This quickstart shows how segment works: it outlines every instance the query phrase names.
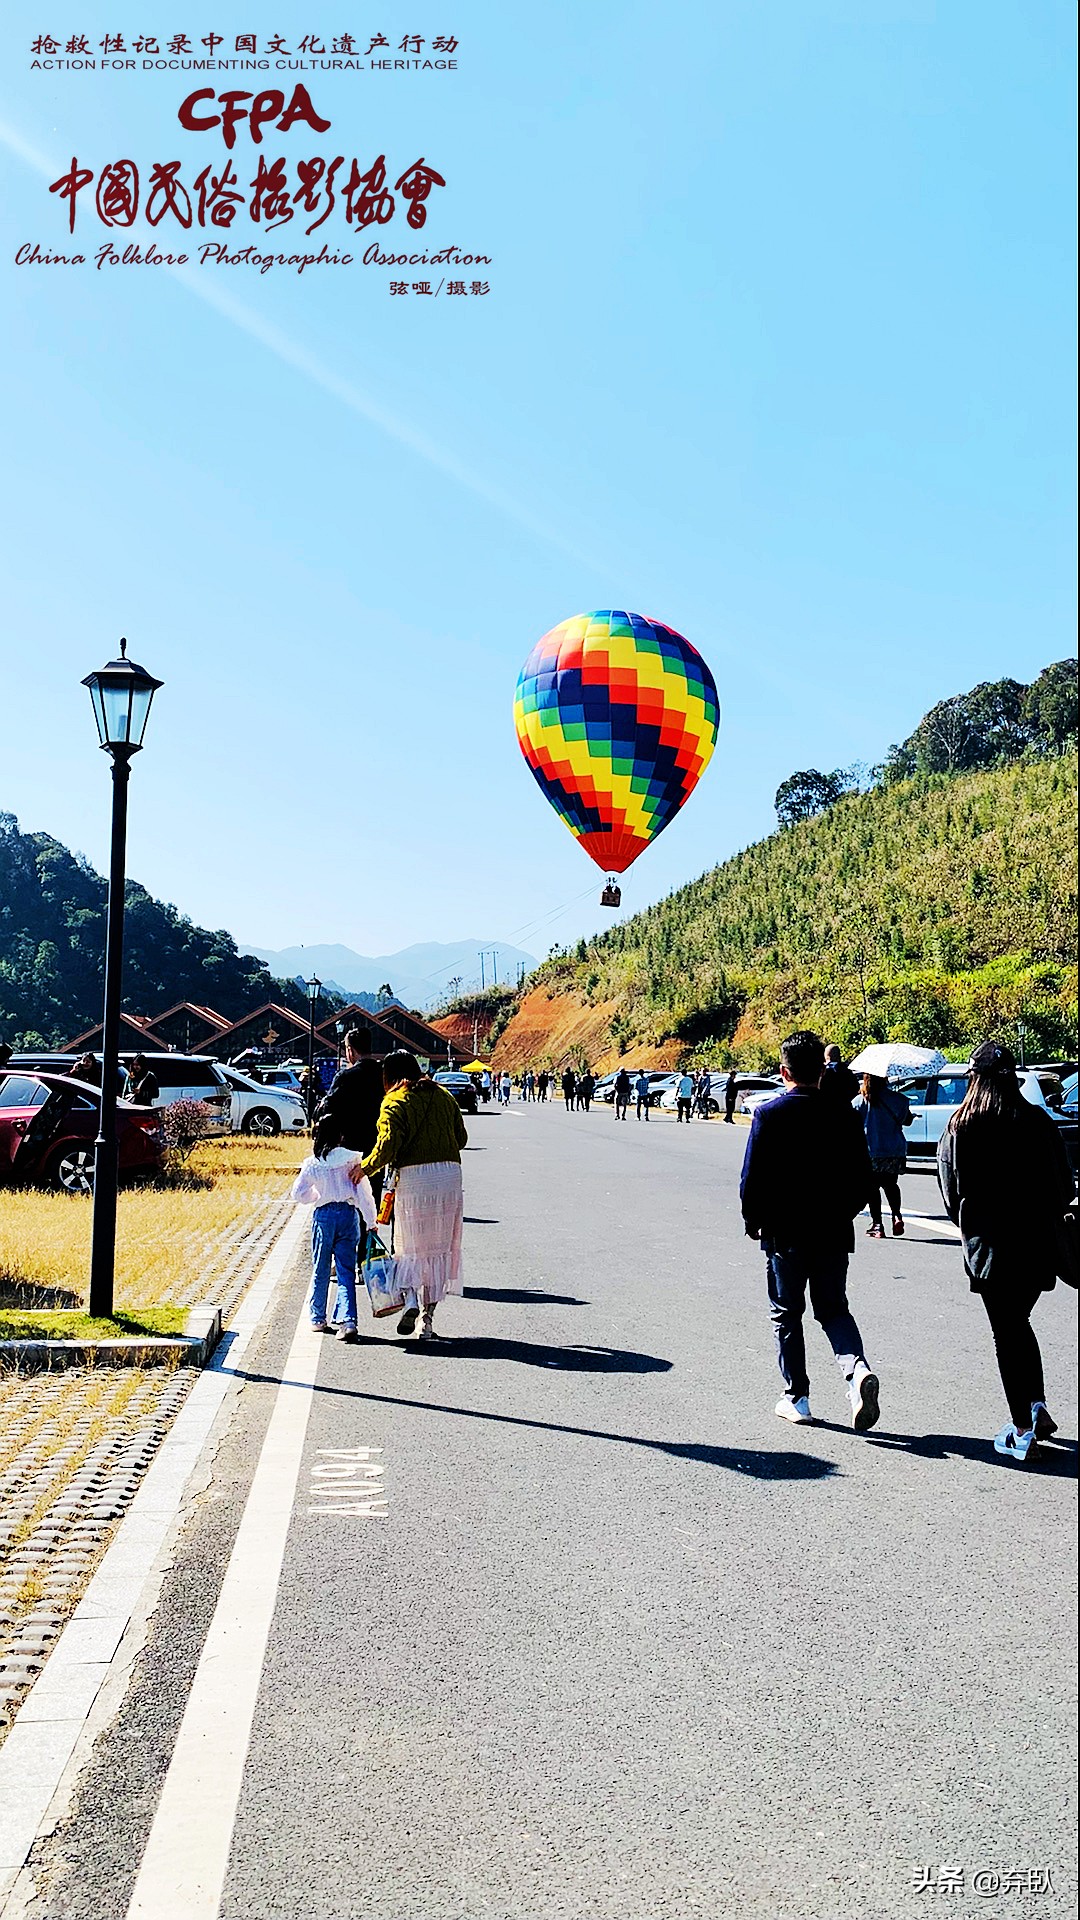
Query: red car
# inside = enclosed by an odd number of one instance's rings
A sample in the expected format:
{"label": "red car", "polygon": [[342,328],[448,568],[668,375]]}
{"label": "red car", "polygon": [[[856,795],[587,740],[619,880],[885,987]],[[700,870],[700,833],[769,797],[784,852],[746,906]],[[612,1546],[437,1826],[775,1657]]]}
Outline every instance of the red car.
{"label": "red car", "polygon": [[[53,1186],[69,1193],[90,1193],[93,1182],[94,1142],[98,1128],[99,1091],[94,1085],[55,1073],[20,1070],[0,1078],[0,1185],[12,1183]],[[162,1164],[160,1116],[155,1109],[117,1100],[117,1128],[120,1176],[146,1176],[160,1171]]]}

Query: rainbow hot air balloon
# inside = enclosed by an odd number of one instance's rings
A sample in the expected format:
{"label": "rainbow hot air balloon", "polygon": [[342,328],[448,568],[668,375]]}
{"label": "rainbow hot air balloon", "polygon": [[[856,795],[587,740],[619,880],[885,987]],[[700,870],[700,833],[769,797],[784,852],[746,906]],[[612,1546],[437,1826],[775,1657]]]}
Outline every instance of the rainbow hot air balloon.
{"label": "rainbow hot air balloon", "polygon": [[[672,820],[692,792],[712,754],[719,726],[719,700],[711,671],[693,646],[673,629],[631,612],[604,610],[575,616],[557,625],[537,643],[520,673],[515,700],[515,724],[520,748],[545,796],[597,865],[610,875],[622,874]],[[619,904],[618,889],[610,882],[603,903]]]}

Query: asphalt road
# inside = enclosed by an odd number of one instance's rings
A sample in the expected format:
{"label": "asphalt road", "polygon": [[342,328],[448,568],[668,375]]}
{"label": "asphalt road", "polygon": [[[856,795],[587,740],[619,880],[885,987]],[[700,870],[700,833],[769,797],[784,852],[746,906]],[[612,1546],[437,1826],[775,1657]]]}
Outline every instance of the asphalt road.
{"label": "asphalt road", "polygon": [[[355,1349],[324,1340],[220,1911],[226,1920],[682,1920],[905,1920],[909,1914],[1057,1920],[1076,1911],[1071,1842],[1076,1299],[1061,1287],[1037,1309],[1052,1404],[1067,1440],[1028,1470],[997,1460],[988,1439],[1006,1417],[981,1306],[970,1294],[929,1173],[907,1176],[906,1205],[939,1216],[898,1242],[859,1242],[850,1292],[882,1390],[882,1425],[869,1437],[848,1430],[844,1389],[819,1330],[807,1329],[815,1427],[781,1425],[760,1252],[742,1237],[735,1196],[745,1131],[718,1124],[616,1123],[609,1108],[570,1116],[558,1105],[481,1113],[466,1151],[467,1296],[439,1309],[445,1344],[419,1348],[380,1328]],[[128,1700],[80,1784],[70,1818],[40,1854],[41,1920],[123,1920],[184,1700],[239,1520],[303,1295],[301,1271],[250,1363],[251,1378],[171,1574]],[[382,1449],[379,1512],[334,1511],[314,1468],[354,1448]],[[977,1872],[1049,1875],[1053,1891],[978,1892]]]}

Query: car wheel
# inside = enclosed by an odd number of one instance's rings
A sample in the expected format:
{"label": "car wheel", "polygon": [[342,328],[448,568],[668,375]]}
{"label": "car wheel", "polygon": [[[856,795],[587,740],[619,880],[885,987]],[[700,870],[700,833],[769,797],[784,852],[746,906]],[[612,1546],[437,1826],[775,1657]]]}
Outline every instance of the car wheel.
{"label": "car wheel", "polygon": [[245,1134],[261,1137],[273,1137],[280,1133],[280,1121],[276,1113],[268,1109],[256,1108],[245,1117],[241,1130]]}
{"label": "car wheel", "polygon": [[93,1146],[74,1145],[60,1151],[50,1163],[47,1176],[50,1183],[71,1194],[90,1194],[93,1188],[94,1152]]}

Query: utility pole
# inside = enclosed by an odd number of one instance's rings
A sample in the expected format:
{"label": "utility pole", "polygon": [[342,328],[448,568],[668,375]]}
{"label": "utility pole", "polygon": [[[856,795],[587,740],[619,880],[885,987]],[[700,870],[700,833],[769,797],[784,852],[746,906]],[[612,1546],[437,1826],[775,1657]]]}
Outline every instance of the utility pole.
{"label": "utility pole", "polygon": [[481,987],[482,993],[485,989],[486,984],[485,975],[485,953],[481,950],[479,954],[481,965]]}
{"label": "utility pole", "polygon": [[498,979],[497,972],[497,949],[493,949],[491,953],[493,974],[493,984],[497,984]]}

